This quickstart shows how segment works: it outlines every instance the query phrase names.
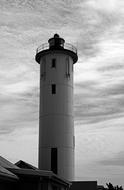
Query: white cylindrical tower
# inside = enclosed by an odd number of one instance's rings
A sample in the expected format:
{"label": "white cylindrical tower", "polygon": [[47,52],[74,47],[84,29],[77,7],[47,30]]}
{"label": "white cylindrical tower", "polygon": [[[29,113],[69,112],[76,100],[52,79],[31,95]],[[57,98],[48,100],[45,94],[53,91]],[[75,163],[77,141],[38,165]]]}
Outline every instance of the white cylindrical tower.
{"label": "white cylindrical tower", "polygon": [[75,144],[74,129],[73,106],[73,64],[77,62],[78,58],[76,48],[73,46],[65,43],[64,39],[60,38],[58,34],[55,34],[54,37],[48,40],[48,44],[44,44],[37,49],[35,60],[40,64],[40,109],[39,140],[39,169],[44,170],[50,170],[62,177],[70,181],[74,180],[73,179],[74,171],[74,148]]}

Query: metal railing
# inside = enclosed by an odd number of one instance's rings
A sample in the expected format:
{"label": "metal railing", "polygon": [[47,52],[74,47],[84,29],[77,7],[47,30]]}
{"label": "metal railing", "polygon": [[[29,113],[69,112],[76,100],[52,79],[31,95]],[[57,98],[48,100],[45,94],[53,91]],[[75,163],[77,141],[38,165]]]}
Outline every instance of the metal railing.
{"label": "metal railing", "polygon": [[50,49],[49,48],[49,44],[47,43],[45,43],[41,45],[36,49],[36,54],[44,50]]}
{"label": "metal railing", "polygon": [[[69,43],[64,43],[64,47],[62,48],[72,51],[77,54],[77,50],[76,47]],[[44,50],[50,49],[49,48],[49,43],[45,43],[41,45],[36,49],[36,54]]]}

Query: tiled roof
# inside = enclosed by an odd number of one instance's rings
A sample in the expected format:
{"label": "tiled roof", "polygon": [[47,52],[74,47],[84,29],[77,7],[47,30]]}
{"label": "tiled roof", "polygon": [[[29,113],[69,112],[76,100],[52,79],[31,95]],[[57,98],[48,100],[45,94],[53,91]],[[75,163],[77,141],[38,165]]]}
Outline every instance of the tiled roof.
{"label": "tiled roof", "polygon": [[25,177],[24,176],[40,178],[43,177],[48,178],[52,180],[57,181],[60,183],[64,184],[68,184],[69,185],[70,183],[64,179],[63,179],[57,175],[52,172],[53,171],[40,170],[37,168],[21,160],[15,164],[13,164],[4,158],[0,156],[0,178],[2,177],[3,179],[3,176],[5,180],[10,179],[16,179],[16,180],[20,178],[21,176]]}
{"label": "tiled roof", "polygon": [[22,168],[19,169],[11,168],[8,170],[16,174],[26,175],[33,176],[42,177],[43,176],[50,177],[54,175],[52,171],[40,170],[37,169],[37,170]]}
{"label": "tiled roof", "polygon": [[26,176],[26,175],[34,177],[45,177],[55,180],[57,180],[59,183],[70,184],[69,181],[66,180],[53,173],[52,171],[42,170],[37,169],[37,170],[32,169],[28,169],[20,168],[21,169],[10,168],[9,170],[15,174],[15,175],[20,176]]}
{"label": "tiled roof", "polygon": [[14,174],[1,166],[0,167],[0,177],[5,177],[13,179],[18,179],[18,177]]}
{"label": "tiled roof", "polygon": [[13,168],[18,169],[19,167],[10,162],[1,156],[0,157],[0,166],[2,166],[4,168]]}

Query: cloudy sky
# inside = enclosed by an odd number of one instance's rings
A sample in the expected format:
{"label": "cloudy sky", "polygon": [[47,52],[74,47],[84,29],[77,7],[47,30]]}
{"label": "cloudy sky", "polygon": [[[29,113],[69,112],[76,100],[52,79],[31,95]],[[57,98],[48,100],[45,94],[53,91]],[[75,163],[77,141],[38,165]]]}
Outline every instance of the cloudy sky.
{"label": "cloudy sky", "polygon": [[115,185],[124,185],[123,179],[124,175],[124,1],[122,0],[44,0],[0,0],[0,154],[14,163],[21,159],[37,166],[38,144],[38,125],[39,93],[39,66],[35,61],[35,51],[38,46],[45,42],[57,32],[68,42],[74,44],[78,49],[79,61],[75,64],[74,83],[74,101],[76,148],[75,175],[77,180],[97,180],[99,185],[107,182],[111,182]]}

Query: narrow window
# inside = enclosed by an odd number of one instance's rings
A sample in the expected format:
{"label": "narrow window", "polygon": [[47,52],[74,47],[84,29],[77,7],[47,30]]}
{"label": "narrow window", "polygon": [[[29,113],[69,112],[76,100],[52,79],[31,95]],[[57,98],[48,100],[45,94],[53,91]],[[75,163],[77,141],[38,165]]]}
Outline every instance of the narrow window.
{"label": "narrow window", "polygon": [[52,63],[51,67],[54,68],[56,68],[56,59],[52,59]]}
{"label": "narrow window", "polygon": [[67,57],[66,60],[66,77],[69,78],[70,76],[70,66],[69,57]]}
{"label": "narrow window", "polygon": [[51,148],[51,171],[53,171],[56,175],[57,173],[58,168],[57,167],[58,163],[56,162],[58,162],[57,157],[57,148]]}
{"label": "narrow window", "polygon": [[40,64],[41,66],[41,79],[45,79],[46,71],[46,61],[47,60],[43,59]]}
{"label": "narrow window", "polygon": [[51,85],[52,89],[52,94],[56,94],[56,85],[54,84]]}

